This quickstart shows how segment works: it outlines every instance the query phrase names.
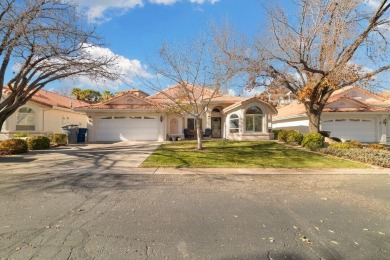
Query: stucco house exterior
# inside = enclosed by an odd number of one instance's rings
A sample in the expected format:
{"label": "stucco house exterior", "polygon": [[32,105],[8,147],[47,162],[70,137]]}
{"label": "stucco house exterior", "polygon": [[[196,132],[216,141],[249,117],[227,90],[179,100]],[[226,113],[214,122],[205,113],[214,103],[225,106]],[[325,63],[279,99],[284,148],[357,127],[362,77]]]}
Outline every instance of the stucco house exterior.
{"label": "stucco house exterior", "polygon": [[[351,86],[335,91],[332,95],[324,109],[321,117],[320,130],[325,131],[330,131],[332,137],[337,137],[343,140],[358,140],[362,142],[378,142],[383,143],[390,142],[390,99],[386,97],[372,92],[358,86]],[[293,129],[298,130],[304,133],[308,131],[309,120],[305,113],[305,109],[303,105],[297,101],[294,101],[289,104],[278,109],[278,115],[273,118],[273,129]]]}
{"label": "stucco house exterior", "polygon": [[[85,106],[87,103],[51,92],[46,90],[39,90],[26,104],[22,106],[6,120],[0,133],[0,140],[10,138],[16,133],[23,132],[27,133],[32,136],[39,135],[43,135],[48,136],[54,133],[62,133],[61,127],[67,125],[71,125],[71,124],[86,128],[87,124],[87,117],[85,113],[78,111],[74,111],[74,108],[78,106]],[[4,90],[4,95],[7,95],[7,89]]]}
{"label": "stucco house exterior", "polygon": [[[97,142],[133,140],[145,140],[164,141],[174,137],[183,137],[183,129],[196,130],[195,119],[189,114],[174,112],[169,108],[174,104],[167,96],[174,97],[180,95],[180,86],[174,86],[152,95],[139,90],[132,90],[126,91],[107,101],[102,103],[78,107],[76,111],[83,112],[88,115],[88,142]],[[211,129],[213,138],[224,138],[238,140],[256,140],[272,138],[271,127],[272,118],[277,112],[274,106],[258,98],[247,98],[227,96],[218,93],[209,100],[201,121],[203,131],[207,128]],[[205,96],[212,95],[212,90],[195,86],[189,86],[194,93]]]}

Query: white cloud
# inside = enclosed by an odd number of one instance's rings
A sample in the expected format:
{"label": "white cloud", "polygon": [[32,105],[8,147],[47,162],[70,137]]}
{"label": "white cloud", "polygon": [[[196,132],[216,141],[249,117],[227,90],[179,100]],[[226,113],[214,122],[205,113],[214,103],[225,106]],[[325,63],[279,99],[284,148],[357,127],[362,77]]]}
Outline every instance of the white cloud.
{"label": "white cloud", "polygon": [[379,5],[379,1],[377,0],[368,0],[368,2],[367,2],[369,6],[374,7],[372,8],[377,8]]}
{"label": "white cloud", "polygon": [[104,22],[110,20],[110,18],[107,13],[108,11],[112,16],[112,12],[117,15],[122,14],[126,12],[130,9],[138,7],[143,7],[143,0],[73,0],[74,4],[75,3],[85,11],[89,21],[91,22],[98,23]]}
{"label": "white cloud", "polygon": [[[90,45],[85,51],[90,55],[96,57],[116,57],[116,66],[113,66],[108,69],[111,72],[123,75],[123,80],[124,80],[126,84],[133,84],[136,77],[140,77],[147,78],[153,76],[146,71],[146,66],[143,66],[139,60],[135,59],[129,59],[123,56],[115,54],[109,49]],[[117,89],[125,83],[119,80],[118,81],[96,82],[84,76],[73,79],[83,85],[93,87],[103,87],[107,89]]]}
{"label": "white cloud", "polygon": [[228,95],[231,96],[236,96],[237,94],[235,90],[231,88],[229,88],[228,91]]}
{"label": "white cloud", "polygon": [[210,2],[208,3],[214,4],[220,0],[190,0],[191,3],[202,4],[206,3],[204,2]]}
{"label": "white cloud", "polygon": [[149,0],[150,3],[155,4],[168,5],[172,5],[176,3],[177,2],[179,1],[177,0]]}
{"label": "white cloud", "polygon": [[[111,17],[124,14],[130,9],[139,7],[143,7],[147,0],[70,0],[79,6],[86,15],[89,22],[96,23],[102,23],[111,20]],[[152,4],[163,5],[172,5],[178,2],[187,1],[193,4],[202,4],[209,3],[214,4],[221,0],[148,0],[148,2]]]}

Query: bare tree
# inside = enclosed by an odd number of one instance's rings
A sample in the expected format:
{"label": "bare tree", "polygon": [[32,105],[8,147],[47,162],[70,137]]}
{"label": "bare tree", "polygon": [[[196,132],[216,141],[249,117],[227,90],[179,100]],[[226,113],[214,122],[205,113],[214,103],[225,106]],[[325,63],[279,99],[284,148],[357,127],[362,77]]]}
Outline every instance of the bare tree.
{"label": "bare tree", "polygon": [[60,79],[72,77],[85,76],[95,80],[117,80],[121,76],[109,69],[116,64],[116,57],[97,56],[90,50],[94,47],[101,46],[101,39],[95,34],[94,29],[89,26],[78,12],[75,6],[63,0],[1,0],[0,6],[0,130],[5,120],[21,106],[25,104],[32,96],[49,83]]}
{"label": "bare tree", "polygon": [[279,6],[265,9],[270,23],[266,34],[259,36],[252,45],[240,45],[232,35],[231,31],[224,29],[217,31],[214,37],[217,44],[224,55],[227,63],[238,73],[246,73],[249,77],[248,87],[252,88],[260,85],[270,88],[283,86],[295,94],[304,105],[309,119],[309,132],[319,132],[320,119],[323,109],[332,93],[338,89],[354,84],[361,84],[366,87],[374,80],[376,75],[390,69],[389,56],[389,30],[390,26],[389,13],[390,4],[388,0],[373,1],[357,0],[299,0],[295,2],[299,14],[288,13]]}
{"label": "bare tree", "polygon": [[[159,59],[156,61],[150,61],[148,66],[152,72],[157,76],[153,78],[143,78],[142,80],[148,88],[154,91],[162,92],[169,101],[164,105],[168,106],[167,111],[189,115],[195,118],[197,133],[197,149],[202,150],[202,139],[201,118],[205,114],[211,100],[218,95],[221,88],[229,79],[230,70],[222,68],[220,60],[212,46],[208,43],[213,42],[205,36],[200,36],[189,45],[184,43],[176,44],[164,44],[159,51]],[[169,91],[163,91],[169,86],[175,86]]]}

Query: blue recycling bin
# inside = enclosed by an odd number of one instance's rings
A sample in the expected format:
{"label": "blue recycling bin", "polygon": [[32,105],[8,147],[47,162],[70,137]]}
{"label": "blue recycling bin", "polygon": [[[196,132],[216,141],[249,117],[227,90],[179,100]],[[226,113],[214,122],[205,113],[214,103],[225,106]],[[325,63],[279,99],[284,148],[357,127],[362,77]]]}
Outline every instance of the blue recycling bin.
{"label": "blue recycling bin", "polygon": [[87,132],[87,128],[79,128],[77,139],[77,143],[84,143],[86,138],[85,137]]}

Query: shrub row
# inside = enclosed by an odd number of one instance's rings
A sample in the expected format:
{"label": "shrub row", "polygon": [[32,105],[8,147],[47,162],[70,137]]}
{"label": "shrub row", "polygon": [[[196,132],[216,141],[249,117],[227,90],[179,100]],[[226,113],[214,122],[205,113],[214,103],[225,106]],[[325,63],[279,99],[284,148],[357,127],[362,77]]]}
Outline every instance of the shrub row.
{"label": "shrub row", "polygon": [[280,130],[278,133],[277,137],[279,141],[295,144],[301,145],[304,147],[311,149],[315,149],[322,148],[324,145],[324,137],[319,133],[309,133],[305,135],[304,135],[298,131],[294,130]]}
{"label": "shrub row", "polygon": [[378,149],[366,148],[360,149],[362,148],[341,149],[328,147],[320,150],[323,153],[332,155],[361,162],[379,166],[384,167],[390,168],[390,152],[386,150]]}
{"label": "shrub row", "polygon": [[15,138],[10,139],[2,141],[0,141],[0,154],[8,154],[6,155],[25,153],[29,150],[36,150],[49,149],[51,142],[56,145],[67,145],[67,134],[53,134],[50,138],[43,136],[39,136],[27,138],[27,140]]}

